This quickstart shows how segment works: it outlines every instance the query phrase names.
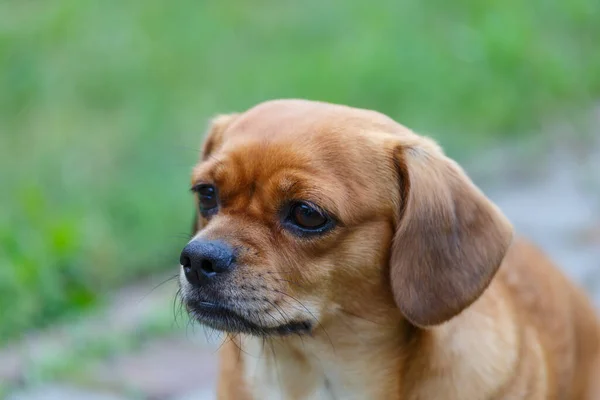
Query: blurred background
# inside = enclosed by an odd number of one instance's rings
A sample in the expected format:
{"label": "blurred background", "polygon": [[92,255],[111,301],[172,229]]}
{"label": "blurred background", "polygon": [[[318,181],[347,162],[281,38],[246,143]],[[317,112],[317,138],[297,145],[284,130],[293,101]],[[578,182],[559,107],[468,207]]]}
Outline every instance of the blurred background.
{"label": "blurred background", "polygon": [[263,100],[286,97],[306,98],[380,110],[419,132],[437,139],[514,221],[518,230],[538,242],[596,297],[600,280],[600,5],[597,0],[416,1],[337,1],[270,2],[264,1],[118,0],[0,0],[0,399],[213,399],[214,361],[219,338],[207,335],[179,312],[174,281],[162,282],[177,273],[178,253],[188,238],[194,204],[188,189],[190,169],[195,163],[208,118],[218,113],[244,110]]}

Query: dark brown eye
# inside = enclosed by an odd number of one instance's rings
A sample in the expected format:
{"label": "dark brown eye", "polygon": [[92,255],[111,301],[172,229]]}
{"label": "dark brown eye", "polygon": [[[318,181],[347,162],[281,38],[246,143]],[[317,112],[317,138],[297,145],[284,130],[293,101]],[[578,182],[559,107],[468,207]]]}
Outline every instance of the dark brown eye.
{"label": "dark brown eye", "polygon": [[308,230],[317,230],[327,224],[329,220],[320,211],[306,203],[295,203],[290,210],[290,220],[298,227]]}
{"label": "dark brown eye", "polygon": [[196,188],[197,195],[198,193],[200,211],[203,213],[207,213],[214,210],[218,207],[218,200],[217,196],[216,189],[213,185],[201,185]]}

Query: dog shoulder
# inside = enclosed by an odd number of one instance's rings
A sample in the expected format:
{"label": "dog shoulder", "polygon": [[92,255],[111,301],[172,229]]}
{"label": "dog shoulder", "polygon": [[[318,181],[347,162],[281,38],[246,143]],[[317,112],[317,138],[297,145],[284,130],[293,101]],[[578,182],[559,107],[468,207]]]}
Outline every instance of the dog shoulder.
{"label": "dog shoulder", "polygon": [[596,313],[591,303],[580,287],[570,281],[545,253],[534,244],[520,237],[512,245],[498,273],[498,279],[507,289],[511,299],[520,315],[520,323],[533,331],[542,345],[547,366],[550,385],[555,387],[558,395],[567,398],[580,398],[582,392],[588,384],[588,376],[595,358],[600,354],[600,330]]}

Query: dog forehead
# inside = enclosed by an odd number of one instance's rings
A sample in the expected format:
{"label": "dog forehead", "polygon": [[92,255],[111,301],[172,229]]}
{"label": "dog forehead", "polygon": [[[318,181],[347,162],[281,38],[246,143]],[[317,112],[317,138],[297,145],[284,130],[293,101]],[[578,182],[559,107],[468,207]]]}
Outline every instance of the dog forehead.
{"label": "dog forehead", "polygon": [[283,192],[305,187],[303,194],[330,199],[346,211],[350,211],[349,207],[341,207],[342,204],[365,205],[376,211],[376,205],[387,206],[389,189],[396,186],[396,172],[390,145],[397,133],[405,133],[410,131],[386,116],[378,112],[325,103],[299,100],[277,100],[260,104],[237,116],[222,133],[219,146],[208,159],[195,167],[192,182],[213,181],[222,185],[223,193],[255,193],[255,187]]}
{"label": "dog forehead", "polygon": [[251,137],[265,139],[277,139],[296,138],[301,135],[308,140],[323,140],[329,139],[333,136],[340,136],[348,139],[368,131],[397,131],[400,125],[390,118],[378,112],[322,102],[303,100],[287,99],[285,100],[274,100],[262,103],[241,114],[231,125],[228,130],[232,137]]}
{"label": "dog forehead", "polygon": [[[217,171],[230,174],[234,163],[237,170],[244,170],[245,177],[271,176],[276,170],[294,168],[320,175],[326,171],[344,180],[371,187],[370,181],[383,175],[388,171],[381,171],[391,165],[389,150],[385,144],[391,142],[390,138],[410,131],[385,115],[378,112],[322,102],[292,99],[267,101],[237,115],[220,136],[218,149],[212,154],[211,158],[225,161]],[[210,161],[207,165],[201,165],[201,170],[214,167]]]}

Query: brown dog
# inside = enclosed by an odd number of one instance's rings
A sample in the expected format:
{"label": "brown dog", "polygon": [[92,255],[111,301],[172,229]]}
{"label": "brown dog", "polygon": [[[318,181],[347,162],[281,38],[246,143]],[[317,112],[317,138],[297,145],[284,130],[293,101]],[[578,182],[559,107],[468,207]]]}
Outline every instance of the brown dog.
{"label": "brown dog", "polygon": [[600,325],[586,296],[566,279],[539,250],[524,242],[512,240],[512,227],[500,211],[472,183],[458,165],[446,157],[433,141],[419,136],[380,113],[329,104],[296,100],[267,101],[243,114],[217,117],[204,144],[202,159],[193,171],[192,184],[199,204],[198,231],[181,254],[181,286],[183,299],[191,316],[207,326],[229,333],[229,340],[221,348],[220,399],[457,399],[600,399],[592,387],[600,380]]}

